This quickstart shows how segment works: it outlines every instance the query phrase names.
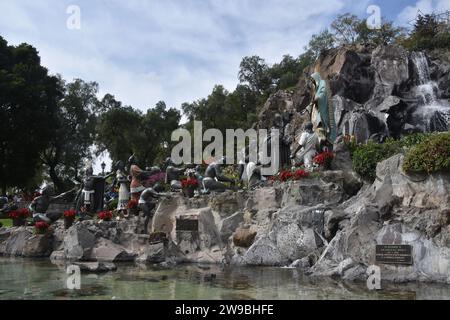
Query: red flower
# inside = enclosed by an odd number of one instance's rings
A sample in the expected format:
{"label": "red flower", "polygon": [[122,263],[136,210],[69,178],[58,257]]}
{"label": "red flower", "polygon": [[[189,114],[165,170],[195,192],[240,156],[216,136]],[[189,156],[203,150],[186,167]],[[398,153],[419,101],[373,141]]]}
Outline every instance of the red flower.
{"label": "red flower", "polygon": [[194,188],[198,187],[198,180],[193,178],[189,178],[181,181],[183,189],[184,188],[192,187]]}
{"label": "red flower", "polygon": [[41,232],[43,232],[47,230],[50,226],[47,222],[41,221],[35,223],[35,227],[36,231]]}
{"label": "red flower", "polygon": [[325,166],[331,164],[331,162],[334,158],[334,154],[331,152],[323,152],[315,157],[313,161],[314,161],[314,163],[320,166]]}
{"label": "red flower", "polygon": [[114,214],[110,211],[103,211],[98,214],[98,217],[102,220],[107,220],[112,219],[113,215]]}
{"label": "red flower", "polygon": [[72,209],[70,210],[68,210],[64,212],[64,217],[69,218],[74,218],[76,215],[76,211]]}
{"label": "red flower", "polygon": [[31,215],[29,209],[25,208],[22,208],[15,211],[13,211],[9,213],[9,217],[13,219],[20,219],[18,218],[24,219],[28,218]]}
{"label": "red flower", "polygon": [[307,172],[304,170],[297,170],[294,174],[294,178],[295,180],[299,180],[303,178],[307,178],[309,176],[308,172]]}
{"label": "red flower", "polygon": [[282,171],[280,174],[280,180],[283,182],[285,182],[291,179],[292,179],[293,175],[293,173],[289,171]]}
{"label": "red flower", "polygon": [[128,203],[127,207],[129,208],[127,209],[136,209],[138,206],[138,201],[135,199],[131,199]]}

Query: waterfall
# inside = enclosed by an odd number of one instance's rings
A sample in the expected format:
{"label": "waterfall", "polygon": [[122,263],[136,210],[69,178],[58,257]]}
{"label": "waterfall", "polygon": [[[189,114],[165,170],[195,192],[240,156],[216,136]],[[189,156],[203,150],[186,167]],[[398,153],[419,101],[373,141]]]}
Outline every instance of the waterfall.
{"label": "waterfall", "polygon": [[447,102],[439,99],[439,88],[437,83],[431,79],[431,75],[427,57],[424,52],[413,52],[411,57],[415,67],[418,77],[417,84],[414,91],[419,101],[419,107],[416,113],[422,117],[428,119],[427,131],[434,131],[438,125],[436,122],[443,121],[445,122],[444,127],[450,123],[450,107]]}

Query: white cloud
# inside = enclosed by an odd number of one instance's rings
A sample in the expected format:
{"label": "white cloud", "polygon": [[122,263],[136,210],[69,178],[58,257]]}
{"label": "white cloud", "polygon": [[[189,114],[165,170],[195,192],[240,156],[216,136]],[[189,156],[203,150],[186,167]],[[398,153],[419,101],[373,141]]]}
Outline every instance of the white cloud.
{"label": "white cloud", "polygon": [[13,44],[27,42],[37,47],[44,63],[52,73],[60,73],[66,79],[81,78],[87,81],[98,81],[102,94],[109,92],[127,104],[144,110],[155,105],[157,101],[164,100],[169,106],[178,107],[184,102],[206,97],[215,84],[223,84],[228,90],[233,90],[237,83],[237,75],[240,61],[243,56],[257,54],[271,63],[278,62],[285,53],[295,56],[301,53],[313,33],[321,31],[340,11],[354,8],[359,12],[366,7],[349,0],[315,0],[313,5],[309,0],[207,0],[203,1],[189,0],[132,0],[128,1],[114,0],[103,2],[80,0],[76,3],[81,7],[82,27],[80,31],[66,30],[66,8],[73,2],[68,0],[43,0],[37,1],[15,0],[0,0],[0,34]]}

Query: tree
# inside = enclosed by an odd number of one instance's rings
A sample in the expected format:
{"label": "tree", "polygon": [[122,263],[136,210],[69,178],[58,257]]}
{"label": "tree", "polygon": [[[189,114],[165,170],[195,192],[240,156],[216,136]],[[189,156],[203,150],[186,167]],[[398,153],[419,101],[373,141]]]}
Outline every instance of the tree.
{"label": "tree", "polygon": [[164,101],[161,101],[156,104],[155,108],[147,110],[147,113],[143,119],[142,126],[147,143],[137,150],[137,154],[138,158],[143,160],[147,164],[162,163],[166,157],[170,156],[171,150],[175,143],[171,142],[171,136],[172,132],[178,129],[181,118],[181,114],[177,109],[171,108],[168,109]]}
{"label": "tree", "polygon": [[83,165],[84,160],[92,158],[90,149],[94,142],[95,135],[96,117],[95,113],[99,104],[96,96],[98,91],[98,84],[94,82],[87,83],[79,79],[67,84],[61,79],[61,84],[64,89],[64,98],[58,103],[59,107],[56,120],[53,124],[54,133],[48,147],[42,152],[41,159],[44,164],[48,169],[48,173],[56,189],[61,192],[72,185],[71,179],[78,179],[78,174]]}
{"label": "tree", "polygon": [[405,39],[402,43],[408,48],[414,50],[432,50],[438,48],[450,48],[450,34],[448,31],[448,26],[444,23],[439,22],[434,15],[419,15],[416,21],[412,32],[409,38]]}
{"label": "tree", "polygon": [[244,57],[240,65],[239,79],[242,84],[247,84],[252,90],[261,94],[270,89],[272,83],[269,70],[269,66],[266,64],[265,60],[257,56],[252,56],[250,57]]}
{"label": "tree", "polygon": [[15,187],[24,188],[29,187],[37,173],[40,162],[40,153],[46,149],[54,133],[53,125],[57,117],[58,102],[62,96],[62,90],[58,78],[48,75],[48,70],[40,65],[40,58],[36,49],[30,45],[22,44],[16,47],[8,45],[6,41],[0,37],[0,117],[1,121],[0,130],[0,187],[4,193],[8,187]]}
{"label": "tree", "polygon": [[[141,112],[136,110],[129,106],[124,106],[115,102],[115,106],[111,108],[100,116],[98,121],[97,130],[96,143],[98,147],[98,153],[108,151],[111,157],[114,162],[120,160],[125,161],[134,153],[138,150],[140,144],[144,143],[144,136],[142,132],[142,122],[143,116]],[[103,99],[101,103],[105,103],[105,99]]]}
{"label": "tree", "polygon": [[331,23],[331,28],[335,41],[338,45],[355,44],[358,38],[358,29],[361,24],[361,20],[355,15],[348,13],[340,15]]}
{"label": "tree", "polygon": [[142,166],[147,166],[162,162],[166,157],[170,156],[170,151],[173,145],[171,141],[171,133],[178,128],[181,117],[180,111],[173,108],[167,108],[166,104],[162,101],[158,102],[153,109],[149,109],[145,115],[141,112],[130,107],[125,107],[111,95],[106,95],[100,103],[107,111],[101,114],[98,122],[96,144],[97,144],[99,153],[107,150],[114,162],[119,160],[126,161],[132,154],[136,155]]}
{"label": "tree", "polygon": [[319,57],[322,52],[329,50],[333,48],[334,48],[335,43],[333,35],[327,29],[316,35],[313,35],[309,43],[309,45],[306,49],[310,51],[310,55],[311,55],[316,59]]}

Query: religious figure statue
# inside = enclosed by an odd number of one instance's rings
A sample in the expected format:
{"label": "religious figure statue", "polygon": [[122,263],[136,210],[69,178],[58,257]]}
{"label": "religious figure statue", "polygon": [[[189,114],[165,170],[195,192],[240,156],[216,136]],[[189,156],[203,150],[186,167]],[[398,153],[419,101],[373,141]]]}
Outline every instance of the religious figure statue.
{"label": "religious figure statue", "polygon": [[85,171],[85,176],[83,182],[82,187],[77,196],[76,201],[76,206],[77,212],[81,214],[81,218],[84,219],[92,216],[97,213],[102,211],[104,207],[105,181],[115,173],[111,173],[106,176],[95,176],[93,173],[93,169],[91,164],[88,164]]}
{"label": "religious figure statue", "polygon": [[170,157],[168,158],[167,158],[165,162],[166,172],[166,184],[170,184],[171,190],[176,191],[176,190],[180,190],[182,189],[182,185],[180,180],[181,174],[182,176],[186,168],[177,168]]}
{"label": "religious figure statue", "polygon": [[245,173],[248,186],[248,188],[253,188],[257,186],[262,180],[261,170],[259,166],[255,163],[253,162],[249,162],[246,167],[245,169]]}
{"label": "religious figure statue", "polygon": [[159,199],[164,198],[170,198],[171,196],[166,193],[160,193],[156,192],[153,188],[146,188],[141,194],[139,200],[139,208],[143,213],[145,218],[144,227],[144,232],[148,234],[148,226],[150,221],[153,217],[154,213],[154,209],[155,209]]}
{"label": "religious figure statue", "polygon": [[137,158],[133,155],[129,158],[128,163],[129,163],[131,180],[130,187],[131,199],[138,201],[142,192],[146,189],[145,188],[142,183],[144,171],[137,165]]}
{"label": "religious figure statue", "polygon": [[337,130],[335,121],[334,116],[334,111],[329,104],[328,93],[326,81],[323,80],[318,72],[311,74],[311,80],[313,83],[315,91],[313,101],[308,108],[310,109],[311,121],[313,125],[315,131],[319,133],[323,130],[326,136],[326,139],[332,146],[337,136]]}
{"label": "religious figure statue", "polygon": [[234,180],[224,176],[222,173],[222,168],[226,162],[226,157],[223,157],[221,160],[211,163],[207,168],[205,172],[205,176],[203,180],[203,184],[205,188],[209,191],[214,191],[223,192],[228,188],[221,182],[228,182],[234,185],[235,181]]}
{"label": "religious figure statue", "polygon": [[197,165],[195,169],[195,173],[194,175],[198,182],[198,189],[200,193],[205,193],[206,191],[206,189],[203,184],[204,177],[202,171],[202,167],[199,165]]}
{"label": "religious figure statue", "polygon": [[36,197],[29,206],[31,212],[33,217],[33,221],[36,222],[43,221],[48,223],[52,223],[58,220],[64,213],[46,213],[51,203],[60,199],[64,198],[69,194],[75,191],[77,189],[73,189],[57,196],[54,196],[54,190],[52,186],[48,185],[43,188],[40,196]]}
{"label": "religious figure statue", "polygon": [[115,183],[119,185],[118,202],[117,208],[118,212],[123,214],[125,216],[127,215],[128,203],[130,199],[130,193],[128,187],[128,182],[129,184],[128,178],[125,172],[125,167],[124,162],[120,161],[115,166],[117,170],[116,173],[116,179]]}
{"label": "religious figure statue", "polygon": [[299,147],[295,150],[291,159],[295,159],[295,162],[301,164],[302,162],[305,166],[305,168],[311,170],[313,166],[313,160],[317,153],[317,150],[319,146],[319,139],[317,135],[313,130],[313,123],[308,123],[305,127],[305,131],[301,135],[299,141]]}

